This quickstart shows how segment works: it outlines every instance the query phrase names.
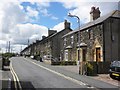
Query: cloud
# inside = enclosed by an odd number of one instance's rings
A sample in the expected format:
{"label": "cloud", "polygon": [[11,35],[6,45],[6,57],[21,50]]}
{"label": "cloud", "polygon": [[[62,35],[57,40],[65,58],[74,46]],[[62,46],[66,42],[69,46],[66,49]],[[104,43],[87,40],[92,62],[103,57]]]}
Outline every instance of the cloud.
{"label": "cloud", "polygon": [[[6,47],[6,42],[9,41],[13,41],[12,34],[14,33],[12,32],[16,33],[17,31],[18,30],[14,31],[14,28],[16,27],[16,24],[21,23],[23,23],[27,21],[27,20],[26,16],[27,17],[22,10],[22,6],[19,5],[18,2],[13,3],[11,2],[7,3],[9,2],[4,1],[0,3],[0,49],[1,47],[3,52],[4,51],[5,53]],[[18,34],[17,32],[16,36]]]}
{"label": "cloud", "polygon": [[50,17],[54,20],[58,20],[58,18],[54,16]]}
{"label": "cloud", "polygon": [[35,1],[38,7],[39,5],[40,8],[43,7],[41,8],[45,7],[49,7],[50,5],[50,1],[48,0],[38,0],[40,1]]}
{"label": "cloud", "polygon": [[32,43],[36,40],[40,40],[42,36],[43,35],[47,36],[48,35],[47,32],[48,34],[48,29],[44,26],[39,26],[41,25],[26,23],[28,24],[17,24],[14,29],[10,32],[12,33],[6,34],[4,34],[4,38],[2,37],[0,37],[0,47],[4,48],[3,49],[4,51],[6,47],[2,47],[5,46],[6,46],[6,42],[9,41],[11,41],[12,45],[14,45],[14,48],[17,48],[15,47],[17,44],[17,47],[22,45],[25,46],[28,44],[28,38],[30,41],[30,43]]}
{"label": "cloud", "polygon": [[49,13],[47,9],[41,9],[40,11],[43,15],[44,16],[49,17],[54,20],[58,20],[58,18],[53,15]]}
{"label": "cloud", "polygon": [[50,3],[49,0],[46,1],[48,2],[45,2],[45,1],[41,3],[41,2],[36,3],[37,7],[37,9],[42,15],[43,16],[48,17],[54,20],[58,20],[58,18],[52,14],[46,9],[49,7],[50,7]]}
{"label": "cloud", "polygon": [[68,2],[61,0],[60,2],[62,3],[65,8],[69,10],[68,13],[70,12],[71,14],[79,16],[82,23],[85,23],[90,21],[90,16],[89,12],[90,12],[92,6],[99,7],[101,11],[101,16],[102,16],[110,12],[110,11],[118,9],[118,2],[113,1],[115,2],[101,2],[103,1],[99,2],[98,1],[92,2],[94,1],[90,2],[88,1],[86,2],[82,0],[80,1],[70,0],[72,1]]}
{"label": "cloud", "polygon": [[34,9],[29,6],[27,8],[27,12],[28,16],[33,17],[38,17],[39,12],[38,11]]}
{"label": "cloud", "polygon": [[62,22],[58,24],[53,27],[52,30],[57,30],[58,32],[64,29],[64,22]]}
{"label": "cloud", "polygon": [[40,40],[42,36],[42,35],[46,35],[47,36],[48,29],[44,26],[41,26],[41,25],[26,23],[28,24],[17,24],[16,29],[13,31],[17,31],[18,29],[19,35],[18,33],[16,37],[16,33],[13,33],[13,37],[11,38],[14,38],[14,43],[19,44],[17,43],[22,44],[27,44],[27,41],[29,38],[31,43],[37,39],[39,39]]}
{"label": "cloud", "polygon": [[[38,39],[41,39],[42,34],[43,35],[47,35],[47,28],[44,26],[42,26],[40,25],[27,23],[29,20],[30,19],[24,11],[22,5],[21,7],[20,3],[16,3],[10,2],[9,3],[5,2],[5,3],[0,4],[0,49],[1,47],[3,52],[4,51],[5,53],[6,47],[6,42],[11,41],[12,45],[15,48],[21,45],[22,45],[26,46],[28,38],[29,39],[31,40],[31,44],[34,40]],[[32,16],[37,16],[38,14],[35,10],[29,7],[26,9],[29,11],[29,15]],[[36,34],[36,38],[35,36]]]}
{"label": "cloud", "polygon": [[1,19],[0,22],[2,28],[1,29],[2,32],[8,34],[6,33],[10,33],[10,31],[13,27],[14,29],[14,26],[18,23],[23,23],[28,20],[27,19],[26,17],[27,17],[19,6],[15,3],[7,3],[5,7],[6,8],[2,8],[5,6],[2,7],[0,11],[2,14],[0,18]]}
{"label": "cloud", "polygon": [[52,15],[48,13],[47,9],[41,9],[39,10],[43,15],[44,16],[48,16],[48,17]]}

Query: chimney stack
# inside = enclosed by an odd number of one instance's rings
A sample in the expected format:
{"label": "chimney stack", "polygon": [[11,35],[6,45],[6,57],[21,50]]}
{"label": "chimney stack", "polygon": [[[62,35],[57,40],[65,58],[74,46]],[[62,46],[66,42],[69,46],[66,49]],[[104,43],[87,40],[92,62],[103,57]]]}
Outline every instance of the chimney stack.
{"label": "chimney stack", "polygon": [[90,21],[96,20],[96,19],[100,17],[100,13],[101,13],[98,6],[97,8],[95,7],[91,7],[90,16]]}
{"label": "chimney stack", "polygon": [[46,36],[42,36],[42,39],[46,38]]}
{"label": "chimney stack", "polygon": [[66,19],[64,22],[64,28],[66,29],[70,29],[70,22],[66,22],[68,21]]}
{"label": "chimney stack", "polygon": [[48,28],[48,36],[52,35],[58,31],[55,30],[49,30]]}

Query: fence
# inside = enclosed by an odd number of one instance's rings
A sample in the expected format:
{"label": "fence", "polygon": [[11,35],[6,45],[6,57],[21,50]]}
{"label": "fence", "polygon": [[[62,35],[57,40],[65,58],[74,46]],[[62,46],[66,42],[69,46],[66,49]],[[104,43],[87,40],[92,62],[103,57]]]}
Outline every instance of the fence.
{"label": "fence", "polygon": [[76,61],[53,61],[52,60],[51,65],[76,65]]}

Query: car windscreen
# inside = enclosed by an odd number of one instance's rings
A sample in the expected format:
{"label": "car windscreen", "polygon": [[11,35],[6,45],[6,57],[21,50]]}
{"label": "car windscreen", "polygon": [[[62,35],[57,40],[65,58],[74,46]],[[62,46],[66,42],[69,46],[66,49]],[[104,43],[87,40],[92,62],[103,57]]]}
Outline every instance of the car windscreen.
{"label": "car windscreen", "polygon": [[120,61],[113,61],[111,64],[112,67],[120,67]]}

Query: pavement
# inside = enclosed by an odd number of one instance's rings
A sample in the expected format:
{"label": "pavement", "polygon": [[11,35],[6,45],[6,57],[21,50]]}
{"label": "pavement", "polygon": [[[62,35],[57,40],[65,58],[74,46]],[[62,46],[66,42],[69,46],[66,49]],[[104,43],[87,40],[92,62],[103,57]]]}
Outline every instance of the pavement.
{"label": "pavement", "polygon": [[[119,88],[120,84],[120,81],[115,80],[111,78],[110,78],[109,74],[99,74],[96,76],[88,76],[93,79],[102,81],[108,83],[112,85],[118,86]],[[79,69],[78,66],[52,66],[55,67],[69,71],[74,73],[78,74]]]}
{"label": "pavement", "polygon": [[10,71],[9,66],[6,66],[4,70],[1,70],[0,68],[0,90],[5,89],[10,90],[11,86],[11,79],[12,77]]}
{"label": "pavement", "polygon": [[[87,76],[89,77],[96,80],[102,81],[109,84],[114,85],[118,87],[120,87],[120,81],[112,79],[113,78],[110,78],[109,74],[99,74],[96,76]],[[53,68],[56,68],[67,71],[77,74],[78,74],[79,70],[79,67],[75,65],[76,66],[71,65],[67,66],[64,66],[52,65]],[[45,62],[44,62],[46,64],[50,64]]]}

